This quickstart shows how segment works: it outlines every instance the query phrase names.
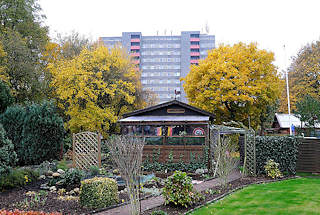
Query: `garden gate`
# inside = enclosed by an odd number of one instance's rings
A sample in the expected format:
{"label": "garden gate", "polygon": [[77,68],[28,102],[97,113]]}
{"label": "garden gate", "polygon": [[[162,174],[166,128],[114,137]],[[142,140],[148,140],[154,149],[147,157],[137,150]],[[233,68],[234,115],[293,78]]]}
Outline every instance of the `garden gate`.
{"label": "garden gate", "polygon": [[82,133],[73,134],[73,167],[81,169],[88,169],[92,166],[96,166],[101,167],[101,136],[99,133],[87,132],[80,132]]}
{"label": "garden gate", "polygon": [[[233,124],[243,128],[238,128],[226,126],[212,125],[211,124],[210,131],[211,129],[210,136],[210,152],[209,156],[210,156],[209,160],[213,161],[213,154],[215,149],[214,148],[216,147],[220,137],[220,135],[227,134],[240,134],[244,135],[244,155],[243,168],[245,172],[246,175],[256,176],[256,156],[255,133],[253,129],[249,129],[242,124],[243,123],[232,122],[230,123],[225,123],[228,124]],[[211,168],[210,172],[213,173],[215,172],[214,168],[216,168],[218,164],[215,165],[211,164]]]}

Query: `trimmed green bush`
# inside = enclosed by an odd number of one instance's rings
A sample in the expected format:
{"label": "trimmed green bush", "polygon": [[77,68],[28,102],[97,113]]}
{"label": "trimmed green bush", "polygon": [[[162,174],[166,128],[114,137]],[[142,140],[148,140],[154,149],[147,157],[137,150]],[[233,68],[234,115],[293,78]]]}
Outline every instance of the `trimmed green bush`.
{"label": "trimmed green bush", "polygon": [[80,204],[83,206],[90,208],[104,208],[110,206],[119,202],[118,190],[118,186],[115,180],[109,178],[93,177],[95,178],[85,180],[81,182],[80,193]]}
{"label": "trimmed green bush", "polygon": [[0,123],[0,176],[4,174],[8,173],[9,169],[16,164],[17,160],[17,156],[14,150],[14,146],[10,140],[8,139],[5,131],[2,125]]}
{"label": "trimmed green bush", "polygon": [[174,174],[168,177],[165,183],[162,194],[163,194],[165,200],[165,204],[173,204],[177,206],[182,206],[187,208],[188,206],[192,205],[202,199],[202,195],[193,189],[192,178],[188,176],[185,172],[177,171],[175,171]]}
{"label": "trimmed green bush", "polygon": [[271,159],[277,163],[279,163],[279,169],[282,173],[286,173],[291,175],[296,173],[296,163],[298,152],[298,148],[299,142],[296,137],[288,136],[256,136],[256,162],[257,166],[256,170],[258,175],[262,174],[266,174],[264,167],[267,161]]}
{"label": "trimmed green bush", "polygon": [[46,160],[57,159],[64,139],[64,128],[62,119],[56,112],[54,105],[50,102],[44,102],[40,104],[32,104],[25,107],[19,106],[8,107],[4,114],[1,114],[0,121],[7,132],[9,139],[11,138],[12,142],[14,145],[19,161],[19,165],[28,165],[39,164]]}

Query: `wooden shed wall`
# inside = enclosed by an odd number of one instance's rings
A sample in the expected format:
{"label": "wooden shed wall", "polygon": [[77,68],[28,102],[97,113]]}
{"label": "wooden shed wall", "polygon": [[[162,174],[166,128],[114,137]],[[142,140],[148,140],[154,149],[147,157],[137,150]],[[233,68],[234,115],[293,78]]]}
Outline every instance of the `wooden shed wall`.
{"label": "wooden shed wall", "polygon": [[160,154],[158,162],[165,163],[163,162],[168,162],[169,158],[169,155],[172,151],[173,158],[173,162],[179,162],[180,160],[181,155],[183,156],[182,159],[184,162],[190,162],[191,158],[191,152],[198,160],[198,157],[203,158],[204,149],[203,145],[173,145],[146,145],[144,146],[143,155],[143,160],[144,160],[148,157],[150,162],[151,160],[152,162],[153,154],[157,153],[160,148]]}

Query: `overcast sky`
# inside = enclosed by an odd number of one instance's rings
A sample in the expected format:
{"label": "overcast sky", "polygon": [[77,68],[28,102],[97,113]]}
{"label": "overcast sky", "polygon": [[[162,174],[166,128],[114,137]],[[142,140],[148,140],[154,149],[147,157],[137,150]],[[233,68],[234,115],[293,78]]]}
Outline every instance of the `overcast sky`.
{"label": "overcast sky", "polygon": [[[291,63],[291,56],[295,56],[301,47],[307,44],[320,39],[320,0],[196,0],[83,0],[40,0],[39,2],[47,18],[46,23],[50,29],[50,35],[54,36],[58,33],[66,34],[74,30],[89,37],[94,40],[101,36],[121,36],[121,32],[132,31],[138,31],[145,35],[156,35],[158,30],[160,35],[170,35],[172,30],[174,36],[181,33],[179,31],[204,30],[207,22],[211,33],[216,36],[216,46],[222,43],[231,45],[240,41],[246,43],[255,42],[259,43],[259,48],[274,51],[276,59],[275,63],[281,71]],[[287,46],[284,51],[283,45]]]}

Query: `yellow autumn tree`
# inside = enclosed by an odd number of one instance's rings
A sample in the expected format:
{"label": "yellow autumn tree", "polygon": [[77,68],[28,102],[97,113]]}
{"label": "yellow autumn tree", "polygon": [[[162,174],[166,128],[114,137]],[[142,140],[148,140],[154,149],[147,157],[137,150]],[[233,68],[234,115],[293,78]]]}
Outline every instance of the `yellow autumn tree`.
{"label": "yellow autumn tree", "polygon": [[[288,69],[289,84],[290,94],[290,103],[292,111],[295,111],[296,107],[296,103],[300,101],[308,95],[320,101],[320,65],[320,41],[316,41],[303,47],[293,59],[292,63]],[[287,98],[286,89],[284,88],[281,98],[280,106],[279,111],[282,112],[287,113],[288,109],[287,104]]]}
{"label": "yellow autumn tree", "polygon": [[72,58],[57,57],[54,50],[59,51],[56,46],[52,45],[47,49],[53,51],[47,67],[52,76],[51,81],[51,85],[57,98],[59,107],[63,109],[65,114],[69,119],[66,123],[66,127],[73,132],[77,132],[86,130],[95,131],[100,131],[102,134],[107,135],[121,115],[125,113],[137,109],[142,108],[146,105],[140,96],[141,92],[140,75],[128,55],[120,48],[109,49],[103,46],[98,46],[91,50],[83,49],[79,55]]}
{"label": "yellow autumn tree", "polygon": [[279,97],[281,90],[280,90],[282,82],[278,77],[276,68],[273,63],[274,59],[274,54],[265,50],[259,50],[254,42],[248,45],[243,43],[239,43],[232,46],[226,45],[221,45],[217,48],[209,52],[207,58],[200,61],[198,65],[191,66],[191,70],[187,76],[181,80],[186,81],[183,85],[190,104],[216,114],[216,123],[219,124],[233,120],[242,122],[248,126],[250,117],[251,127],[257,128],[260,124],[264,114],[266,114],[268,106],[273,105]]}
{"label": "yellow autumn tree", "polygon": [[7,53],[4,51],[3,46],[0,40],[0,79],[5,82],[8,83],[9,81],[8,82],[8,77],[6,71],[6,59]]}

